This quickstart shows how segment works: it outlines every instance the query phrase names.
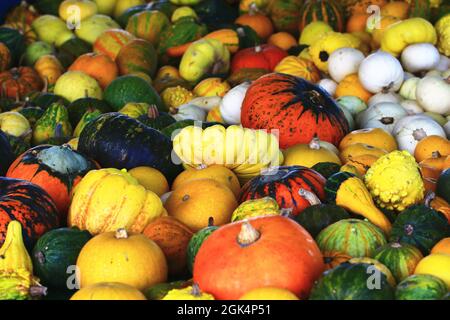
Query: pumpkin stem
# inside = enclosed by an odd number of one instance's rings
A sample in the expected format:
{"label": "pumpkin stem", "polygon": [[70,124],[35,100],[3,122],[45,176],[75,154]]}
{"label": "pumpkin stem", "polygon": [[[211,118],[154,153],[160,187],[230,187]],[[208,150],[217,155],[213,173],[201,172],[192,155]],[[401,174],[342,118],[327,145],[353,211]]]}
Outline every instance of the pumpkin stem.
{"label": "pumpkin stem", "polygon": [[214,217],[212,216],[211,215],[208,219],[208,227],[213,227],[214,225]]}
{"label": "pumpkin stem", "polygon": [[427,137],[427,134],[423,128],[419,128],[421,129],[415,129],[412,134],[415,140],[418,141],[419,141]]}
{"label": "pumpkin stem", "polygon": [[386,94],[387,93],[388,93],[393,86],[394,84],[393,80],[392,82],[389,83],[388,86],[383,87],[382,89],[382,93]]}
{"label": "pumpkin stem", "polygon": [[383,117],[379,120],[382,124],[387,125],[389,125],[394,123],[394,118],[392,117]]}
{"label": "pumpkin stem", "polygon": [[262,51],[262,49],[260,45],[257,45],[255,48],[255,52],[258,53]]}
{"label": "pumpkin stem", "polygon": [[156,119],[159,115],[159,112],[156,105],[155,104],[151,104],[149,108],[147,114],[148,118],[152,119]]}
{"label": "pumpkin stem", "polygon": [[288,208],[281,208],[280,211],[280,215],[287,218],[290,218],[292,213],[293,209],[292,207]]}
{"label": "pumpkin stem", "polygon": [[236,29],[236,31],[239,37],[243,37],[245,36],[245,32],[244,28],[240,27]]}
{"label": "pumpkin stem", "polygon": [[196,297],[202,296],[201,295],[201,291],[197,283],[194,283],[192,286],[191,294]]}
{"label": "pumpkin stem", "polygon": [[257,241],[260,237],[260,233],[250,224],[248,220],[246,220],[242,223],[240,233],[238,234],[237,241],[239,245],[243,247],[248,246],[252,244]]}
{"label": "pumpkin stem", "polygon": [[41,297],[47,295],[47,287],[45,287],[41,285],[37,285],[35,286],[31,286],[29,290],[31,297],[36,298]]}
{"label": "pumpkin stem", "polygon": [[43,80],[44,82],[44,88],[42,90],[43,93],[47,93],[48,91],[48,78],[46,75]]}
{"label": "pumpkin stem", "polygon": [[302,188],[298,190],[298,194],[305,199],[311,204],[309,205],[314,205],[321,204],[321,202],[319,198],[312,192]]}
{"label": "pumpkin stem", "polygon": [[441,157],[442,156],[438,150],[434,151],[433,150],[431,158],[436,159]]}
{"label": "pumpkin stem", "polygon": [[428,191],[425,197],[424,201],[424,205],[430,208],[431,208],[431,202],[435,199],[436,195],[433,191]]}
{"label": "pumpkin stem", "polygon": [[321,146],[320,145],[320,139],[315,135],[311,141],[310,140],[309,147],[310,149],[319,150]]}
{"label": "pumpkin stem", "polygon": [[117,229],[117,230],[115,234],[115,238],[118,239],[126,239],[128,238],[128,234],[125,228],[121,228]]}
{"label": "pumpkin stem", "polygon": [[249,6],[249,15],[252,16],[258,13],[259,11],[257,4],[254,2],[252,2]]}

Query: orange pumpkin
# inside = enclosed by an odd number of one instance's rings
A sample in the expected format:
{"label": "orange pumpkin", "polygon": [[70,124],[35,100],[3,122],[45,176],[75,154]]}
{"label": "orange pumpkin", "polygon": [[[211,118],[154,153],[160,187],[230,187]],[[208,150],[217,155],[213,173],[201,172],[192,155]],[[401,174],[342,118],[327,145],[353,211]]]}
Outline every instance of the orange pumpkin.
{"label": "orange pumpkin", "polygon": [[147,237],[155,242],[162,250],[167,260],[169,270],[169,274],[174,275],[180,274],[185,271],[187,260],[186,256],[188,243],[193,235],[193,232],[185,225],[173,217],[160,217],[152,222],[144,229],[143,234]]}
{"label": "orange pumpkin", "polygon": [[357,171],[360,176],[363,176],[366,172],[371,166],[379,157],[372,154],[363,154],[361,155],[356,156],[352,157],[349,157],[348,162],[347,160],[346,165],[352,165]]}
{"label": "orange pumpkin", "polygon": [[287,56],[277,64],[274,70],[276,72],[288,74],[303,78],[309,81],[314,82],[318,82],[320,79],[320,73],[319,71],[312,61],[302,58],[294,56]]}
{"label": "orange pumpkin", "polygon": [[265,39],[269,38],[273,34],[274,30],[273,24],[271,20],[266,16],[251,9],[250,12],[242,15],[238,17],[235,21],[236,24],[248,26],[252,28],[257,33],[260,38]]}
{"label": "orange pumpkin", "polygon": [[99,85],[104,89],[118,76],[118,68],[115,62],[106,54],[87,53],[78,57],[69,68],[69,71],[81,71],[89,75],[98,81]]}
{"label": "orange pumpkin", "polygon": [[431,253],[431,254],[440,253],[446,254],[450,255],[450,237],[448,237],[441,240],[432,248]]}
{"label": "orange pumpkin", "polygon": [[4,43],[0,42],[0,72],[7,70],[11,62],[11,55],[10,51],[6,45]]}
{"label": "orange pumpkin", "polygon": [[118,29],[109,29],[111,30],[104,31],[96,40],[93,45],[93,52],[100,54],[105,54],[111,58],[114,62],[121,48],[135,38],[132,34],[124,30]]}
{"label": "orange pumpkin", "polygon": [[367,13],[367,10],[369,6],[374,5],[380,7],[382,7],[387,4],[387,0],[359,0],[352,3],[354,4],[349,4],[346,9],[349,15],[362,14]]}
{"label": "orange pumpkin", "polygon": [[357,143],[361,143],[385,150],[389,152],[396,150],[398,147],[395,138],[389,133],[383,129],[379,128],[367,128],[365,129],[355,130],[346,135],[341,141],[339,145],[339,150],[342,151],[350,145]]}
{"label": "orange pumpkin", "polygon": [[424,164],[419,164],[419,166],[423,182],[424,182],[424,186],[426,191],[430,191],[435,192],[436,188],[436,183],[442,171],[438,169]]}
{"label": "orange pumpkin", "polygon": [[444,199],[440,197],[436,196],[434,192],[428,192],[425,198],[424,199],[424,204],[429,207],[441,213],[446,217],[450,224],[450,204]]}
{"label": "orange pumpkin", "polygon": [[378,158],[388,153],[386,150],[374,147],[373,146],[362,143],[356,143],[350,145],[344,149],[340,152],[340,157],[343,163],[347,163],[351,158],[353,158],[364,155],[372,155]]}
{"label": "orange pumpkin", "polygon": [[434,152],[431,157],[421,161],[419,163],[420,166],[425,166],[434,168],[440,172],[448,168],[450,168],[450,155],[445,156],[441,156],[439,152]]}
{"label": "orange pumpkin", "polygon": [[352,74],[345,77],[338,85],[336,89],[336,93],[335,94],[337,98],[344,96],[354,96],[358,97],[367,103],[370,98],[372,94],[364,88],[360,82],[357,74]]}
{"label": "orange pumpkin", "polygon": [[417,162],[421,162],[421,161],[432,157],[434,152],[438,152],[441,156],[445,156],[450,155],[450,141],[443,137],[436,135],[430,135],[420,140],[416,147],[414,152],[414,156]]}
{"label": "orange pumpkin", "polygon": [[293,47],[294,47],[298,44],[297,41],[290,33],[286,32],[278,32],[271,35],[266,43],[274,45],[286,51]]}
{"label": "orange pumpkin", "polygon": [[247,292],[253,289],[268,286],[283,288],[292,292],[300,298],[307,298],[314,282],[325,269],[322,255],[317,245],[311,236],[298,224],[291,219],[281,216],[264,216],[245,221],[235,222],[222,227],[213,232],[201,246],[195,258],[193,270],[193,279],[203,291],[210,293],[217,299],[237,299]]}
{"label": "orange pumpkin", "polygon": [[409,16],[409,7],[410,7],[408,3],[404,1],[391,1],[381,8],[381,15],[384,16],[390,16],[395,17],[401,19],[407,19]]}
{"label": "orange pumpkin", "polygon": [[42,55],[35,63],[34,68],[37,72],[43,81],[47,81],[48,84],[55,84],[57,79],[63,74],[64,68],[56,57],[52,55]]}
{"label": "orange pumpkin", "polygon": [[326,270],[329,270],[351,259],[352,257],[344,253],[342,253],[338,251],[327,251],[325,256],[324,257],[324,261]]}
{"label": "orange pumpkin", "polygon": [[370,16],[366,13],[357,13],[359,14],[352,15],[348,20],[346,26],[346,31],[350,33],[353,32],[362,32],[366,30],[367,20]]}
{"label": "orange pumpkin", "polygon": [[0,88],[7,98],[19,98],[32,92],[41,90],[43,86],[43,82],[37,72],[33,68],[29,67],[18,67],[0,73]]}

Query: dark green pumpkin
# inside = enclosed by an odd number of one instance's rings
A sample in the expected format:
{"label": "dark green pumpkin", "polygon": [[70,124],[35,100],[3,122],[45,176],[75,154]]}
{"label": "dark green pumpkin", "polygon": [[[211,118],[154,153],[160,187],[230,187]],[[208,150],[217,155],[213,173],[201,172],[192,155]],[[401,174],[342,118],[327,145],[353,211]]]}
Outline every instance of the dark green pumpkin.
{"label": "dark green pumpkin", "polygon": [[349,219],[350,217],[349,213],[343,208],[334,204],[318,204],[306,208],[298,215],[294,217],[294,220],[305,228],[314,238],[324,229],[330,225],[338,221],[345,219]]}
{"label": "dark green pumpkin", "polygon": [[200,230],[193,235],[188,244],[187,251],[187,266],[190,273],[192,274],[193,270],[193,266],[195,261],[195,258],[202,244],[214,231],[218,229],[218,227],[213,225],[213,221],[211,219],[209,225],[209,226],[206,227]]}
{"label": "dark green pumpkin", "polygon": [[147,299],[150,300],[160,300],[165,296],[166,296],[169,291],[173,289],[180,289],[185,288],[191,285],[192,285],[192,281],[188,281],[180,280],[179,281],[175,281],[166,283],[161,283],[154,285],[149,288],[144,290],[143,292]]}
{"label": "dark green pumpkin", "polygon": [[197,14],[201,21],[207,25],[210,31],[216,30],[224,27],[234,22],[237,18],[239,14],[238,6],[233,6],[229,4],[226,0],[208,0],[206,1],[202,1],[198,4],[192,7]]}
{"label": "dark green pumpkin", "polygon": [[43,115],[45,111],[41,108],[37,106],[33,107],[29,107],[23,108],[18,112],[21,113],[29,122],[31,127],[34,127],[35,124],[38,119]]}
{"label": "dark green pumpkin", "polygon": [[312,168],[314,170],[318,172],[327,179],[332,175],[340,171],[340,167],[338,164],[330,162],[318,162],[320,163],[316,163]]}
{"label": "dark green pumpkin", "polygon": [[409,11],[409,15],[411,18],[414,17],[420,17],[429,20],[431,15],[431,11],[430,2],[429,0],[410,0],[406,2],[410,2]]}
{"label": "dark green pumpkin", "polygon": [[149,10],[148,9],[148,4],[141,4],[143,5],[139,5],[131,7],[125,10],[116,20],[123,29],[125,29],[128,23],[129,18],[135,14],[138,13]]}
{"label": "dark green pumpkin", "polygon": [[77,38],[72,38],[63,43],[60,47],[56,55],[56,56],[61,63],[64,68],[68,68],[76,59],[78,57],[86,53],[92,52],[92,45],[84,40]]}
{"label": "dark green pumpkin", "polygon": [[434,210],[423,205],[414,205],[401,212],[392,226],[392,231],[390,237],[390,241],[410,244],[417,247],[424,255],[427,255],[435,244],[442,239],[450,236],[450,226],[445,216],[437,211]]}
{"label": "dark green pumpkin", "polygon": [[356,175],[352,173],[343,171],[344,172],[338,172],[330,176],[327,180],[325,186],[325,198],[328,203],[335,203],[337,192],[343,182],[352,177],[355,177]]}
{"label": "dark green pumpkin", "polygon": [[53,103],[57,102],[62,104],[66,106],[68,106],[69,102],[64,98],[60,96],[53,93],[47,92],[33,92],[26,97],[29,98],[30,102],[37,106],[41,107],[42,109],[46,109]]}
{"label": "dark green pumpkin", "polygon": [[345,21],[344,13],[339,2],[335,0],[310,0],[304,2],[301,8],[301,14],[299,19],[300,31],[302,31],[305,26],[312,22],[319,21],[324,21],[332,27],[334,31],[339,32],[343,32],[345,28]]}
{"label": "dark green pumpkin", "polygon": [[108,103],[106,101],[97,99],[95,98],[88,97],[82,98],[76,100],[69,104],[67,108],[69,113],[69,119],[73,128],[78,124],[82,117],[88,109],[95,109],[99,110],[103,113],[111,112],[112,110]]}
{"label": "dark green pumpkin", "polygon": [[[383,272],[375,270],[372,264],[364,263],[349,263],[345,262],[330,270],[325,272],[322,277],[315,284],[312,289],[309,299],[312,300],[394,300],[394,289],[390,284],[386,276]],[[379,281],[377,284],[377,278]]]}
{"label": "dark green pumpkin", "polygon": [[82,248],[86,243],[92,237],[88,231],[84,231],[74,228],[58,228],[50,231],[44,234],[37,242],[32,252],[32,259],[35,275],[40,278],[43,285],[54,287],[63,288],[67,288],[67,279],[71,274],[67,274],[68,267],[75,265],[78,256]]}
{"label": "dark green pumpkin", "polygon": [[251,47],[255,47],[263,43],[261,39],[258,35],[255,30],[254,31],[251,27],[244,25],[233,25],[232,28],[237,32],[239,40],[239,45],[240,49],[243,49]]}
{"label": "dark green pumpkin", "polygon": [[298,35],[298,28],[300,17],[300,11],[303,1],[304,0],[269,0],[268,10],[270,18],[273,22],[274,26],[277,31],[283,31],[288,32],[295,35]]}
{"label": "dark green pumpkin", "polygon": [[436,190],[436,194],[440,197],[444,199],[449,203],[450,203],[450,167],[442,172],[437,181]]}
{"label": "dark green pumpkin", "polygon": [[377,249],[374,254],[374,258],[389,268],[398,283],[409,276],[414,273],[415,268],[418,263],[423,257],[423,256],[419,249],[409,244],[393,243],[389,243]]}
{"label": "dark green pumpkin", "polygon": [[395,296],[396,300],[440,300],[446,295],[448,291],[447,286],[443,280],[432,275],[419,274],[417,275],[412,275],[408,277],[398,284],[396,289]]}
{"label": "dark green pumpkin", "polygon": [[9,142],[7,134],[0,130],[0,155],[1,153],[0,160],[0,176],[4,176],[9,167],[14,160],[15,160],[16,156],[13,151]]}
{"label": "dark green pumpkin", "polygon": [[177,6],[173,4],[168,0],[156,0],[158,1],[153,1],[147,4],[139,5],[129,8],[122,13],[120,17],[118,17],[116,21],[124,28],[125,28],[127,24],[130,17],[137,13],[144,11],[149,11],[156,10],[160,11],[166,15],[167,17],[171,17]]}
{"label": "dark green pumpkin", "polygon": [[42,14],[49,14],[53,15],[58,16],[58,10],[60,5],[63,0],[36,0],[33,4],[34,7]]}
{"label": "dark green pumpkin", "polygon": [[14,154],[16,158],[30,148],[31,146],[30,142],[27,140],[22,139],[21,137],[17,137],[12,135],[6,134],[8,140]]}
{"label": "dark green pumpkin", "polygon": [[25,40],[24,36],[19,30],[7,27],[0,27],[0,42],[4,43],[8,48],[11,53],[12,62],[14,66],[18,63],[20,58],[25,51],[26,47]]}

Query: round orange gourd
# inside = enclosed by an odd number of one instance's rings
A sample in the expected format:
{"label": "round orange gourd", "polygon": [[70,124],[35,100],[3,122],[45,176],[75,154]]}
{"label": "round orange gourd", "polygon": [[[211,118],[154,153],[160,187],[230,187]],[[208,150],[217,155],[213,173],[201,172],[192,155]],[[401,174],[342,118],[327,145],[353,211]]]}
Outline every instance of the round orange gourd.
{"label": "round orange gourd", "polygon": [[297,45],[297,41],[290,33],[286,32],[278,32],[271,35],[266,43],[274,45],[286,51],[293,47]]}
{"label": "round orange gourd", "polygon": [[210,166],[200,166],[196,168],[189,168],[185,170],[178,175],[174,181],[172,185],[172,190],[176,189],[185,183],[193,180],[204,179],[212,179],[226,186],[234,193],[236,197],[239,195],[240,189],[240,184],[238,179],[234,173],[229,169],[224,166],[220,165],[212,165]]}
{"label": "round orange gourd", "polygon": [[341,151],[347,147],[352,144],[359,143],[363,143],[378,148],[383,149],[389,152],[396,150],[398,147],[395,138],[389,133],[383,129],[379,128],[369,128],[365,129],[355,130],[345,136],[341,141],[339,145],[339,149]]}
{"label": "round orange gourd", "polygon": [[354,32],[362,32],[366,30],[367,18],[368,20],[369,16],[367,13],[357,13],[359,14],[352,15],[347,21],[346,27],[346,31],[349,33]]}
{"label": "round orange gourd", "polygon": [[332,162],[341,165],[341,162],[338,156],[334,152],[329,149],[323,147],[319,144],[319,140],[315,138],[308,144],[298,144],[288,148],[283,153],[284,157],[284,161],[283,165],[287,166],[298,165],[308,167],[310,168],[316,164],[322,162]]}
{"label": "round orange gourd", "polygon": [[169,191],[169,185],[167,180],[163,174],[158,170],[151,167],[142,166],[138,167],[132,169],[128,171],[129,174],[138,180],[138,182],[148,190],[152,191],[159,196],[160,196]]}
{"label": "round orange gourd", "polygon": [[77,291],[69,300],[147,300],[142,292],[135,288],[129,285],[117,282],[103,282],[101,283],[97,283],[83,288]]}
{"label": "round orange gourd", "polygon": [[274,70],[276,72],[288,74],[303,78],[312,82],[317,82],[321,79],[319,71],[312,61],[302,58],[294,56],[287,56],[280,61],[276,66]]}
{"label": "round orange gourd", "polygon": [[80,273],[80,286],[83,288],[101,282],[118,282],[130,285],[140,290],[144,290],[154,284],[165,282],[167,278],[168,269],[166,259],[163,252],[157,244],[142,234],[129,234],[123,229],[119,229],[115,232],[108,232],[100,234],[88,241],[82,249],[78,257],[76,264]]}
{"label": "round orange gourd", "polygon": [[135,38],[132,34],[124,30],[120,29],[111,29],[103,32],[96,40],[93,45],[93,51],[96,53],[100,53],[105,54],[110,57],[114,62],[121,48]]}
{"label": "round orange gourd", "polygon": [[450,155],[450,141],[443,137],[435,135],[430,135],[419,141],[416,147],[414,152],[414,156],[417,162],[420,162],[433,156],[433,152],[438,152],[441,156],[445,156]]}
{"label": "round orange gourd", "polygon": [[419,162],[420,167],[421,166],[426,166],[434,168],[437,170],[442,171],[446,169],[450,168],[450,155],[444,156],[443,156],[438,153],[434,153],[431,157],[423,160]]}
{"label": "round orange gourd", "polygon": [[347,163],[350,159],[350,158],[354,158],[363,155],[372,155],[378,158],[388,153],[386,150],[374,147],[373,146],[362,143],[356,143],[350,145],[344,149],[340,151],[340,157],[343,163]]}
{"label": "round orange gourd", "polygon": [[104,89],[118,76],[118,68],[116,64],[108,55],[104,54],[87,53],[78,57],[72,64],[69,68],[69,71],[81,71],[87,74],[96,79],[100,86]]}
{"label": "round orange gourd", "polygon": [[392,1],[384,5],[381,9],[381,15],[384,16],[390,16],[395,17],[399,19],[407,19],[409,16],[409,4],[405,1]]}
{"label": "round orange gourd", "polygon": [[34,68],[37,72],[43,81],[47,81],[48,84],[55,84],[57,80],[64,72],[64,68],[56,57],[52,55],[43,55],[34,63]]}
{"label": "round orange gourd", "polygon": [[367,103],[370,98],[372,94],[364,88],[360,82],[357,74],[352,74],[345,77],[337,86],[335,94],[337,98],[344,96],[354,96],[358,97]]}
{"label": "round orange gourd", "polygon": [[249,13],[239,16],[235,21],[236,25],[237,24],[248,26],[252,28],[257,33],[259,37],[265,40],[271,36],[274,32],[274,28],[271,19],[266,16],[260,13],[256,13],[251,11]]}
{"label": "round orange gourd", "polygon": [[431,254],[436,254],[440,253],[445,254],[449,254],[450,256],[450,237],[446,237],[448,238],[441,239],[438,243],[437,242],[434,246],[431,251]]}
{"label": "round orange gourd", "polygon": [[182,184],[172,192],[164,205],[169,214],[182,222],[195,232],[207,226],[210,217],[214,218],[215,225],[219,226],[230,222],[232,213],[238,205],[235,195],[227,186],[212,179],[197,179]]}
{"label": "round orange gourd", "polygon": [[371,154],[362,154],[364,155],[360,155],[353,157],[349,158],[347,162],[346,161],[346,165],[350,165],[354,167],[357,171],[360,176],[363,176],[366,172],[371,166],[379,157]]}

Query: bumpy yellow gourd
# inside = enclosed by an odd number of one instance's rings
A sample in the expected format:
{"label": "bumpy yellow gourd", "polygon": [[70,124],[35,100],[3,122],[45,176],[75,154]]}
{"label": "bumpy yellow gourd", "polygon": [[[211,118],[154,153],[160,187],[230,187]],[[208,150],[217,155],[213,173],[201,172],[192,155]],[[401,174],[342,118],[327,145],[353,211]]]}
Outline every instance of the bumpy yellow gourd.
{"label": "bumpy yellow gourd", "polygon": [[179,289],[173,289],[168,292],[162,299],[163,300],[215,300],[213,295],[207,293],[201,292],[201,291],[198,286],[199,285],[194,284],[193,286],[189,286],[185,288]]}
{"label": "bumpy yellow gourd", "polygon": [[21,268],[13,270],[0,270],[0,300],[26,300],[39,297],[46,294],[46,288],[39,284],[37,280],[28,270]]}
{"label": "bumpy yellow gourd", "polygon": [[4,242],[0,250],[0,271],[11,270],[17,270],[22,269],[26,270],[31,273],[33,272],[33,268],[31,259],[26,249],[23,241],[22,232],[22,227],[19,221],[13,220],[8,224],[6,237]]}
{"label": "bumpy yellow gourd", "polygon": [[166,89],[163,91],[161,96],[163,101],[168,108],[176,108],[191,101],[194,97],[194,95],[192,92],[185,88],[180,86],[175,86],[177,87],[170,87]]}
{"label": "bumpy yellow gourd", "polygon": [[370,192],[379,206],[392,210],[402,211],[409,206],[418,203],[423,199],[425,191],[423,181],[420,174],[419,167],[413,156],[406,151],[394,151],[379,158],[370,168],[366,173],[364,179],[367,186]]}
{"label": "bumpy yellow gourd", "polygon": [[399,56],[404,49],[411,44],[420,43],[427,43],[436,44],[437,40],[437,34],[432,24],[423,18],[415,17],[417,18],[412,18],[390,25],[383,34],[381,40],[381,49],[395,56]]}
{"label": "bumpy yellow gourd", "polygon": [[278,204],[274,198],[269,197],[265,197],[258,199],[248,200],[240,204],[235,210],[232,215],[231,222],[247,219],[252,217],[256,217],[268,215],[276,215],[280,214],[280,209]]}
{"label": "bumpy yellow gourd", "polygon": [[448,14],[443,17],[439,19],[435,26],[438,36],[438,48],[441,53],[447,56],[450,56],[450,14]]}

